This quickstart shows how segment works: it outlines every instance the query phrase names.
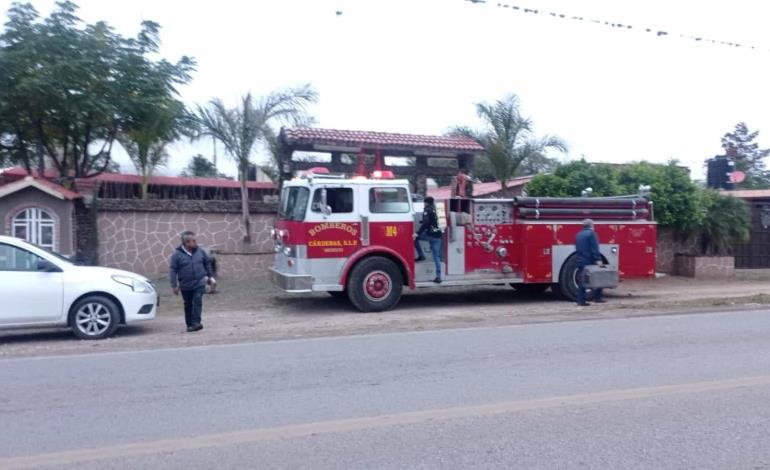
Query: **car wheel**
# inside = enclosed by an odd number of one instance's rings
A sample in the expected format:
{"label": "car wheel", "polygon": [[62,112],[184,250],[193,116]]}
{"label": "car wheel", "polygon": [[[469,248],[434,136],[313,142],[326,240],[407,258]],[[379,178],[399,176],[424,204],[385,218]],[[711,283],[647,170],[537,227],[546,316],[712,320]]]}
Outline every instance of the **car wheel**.
{"label": "car wheel", "polygon": [[107,338],[116,332],[120,319],[119,309],[115,302],[110,299],[103,296],[90,296],[80,300],[72,307],[69,318],[69,325],[78,338],[86,340],[95,340]]}
{"label": "car wheel", "polygon": [[403,285],[403,276],[397,265],[389,259],[381,257],[371,257],[359,262],[353,269],[349,277],[347,285],[348,296],[352,304],[359,310],[363,312],[373,312],[389,310],[395,306],[400,299]]}
{"label": "car wheel", "polygon": [[578,263],[577,256],[570,256],[564,264],[560,273],[558,290],[561,296],[569,300],[574,301],[577,299],[577,292],[578,288],[577,281],[577,277]]}

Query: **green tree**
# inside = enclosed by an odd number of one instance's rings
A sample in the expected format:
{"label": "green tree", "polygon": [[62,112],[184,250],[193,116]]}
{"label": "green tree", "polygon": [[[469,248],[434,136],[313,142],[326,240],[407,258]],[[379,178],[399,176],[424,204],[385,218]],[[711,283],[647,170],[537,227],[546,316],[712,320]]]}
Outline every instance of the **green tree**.
{"label": "green tree", "polygon": [[521,115],[517,96],[512,94],[493,103],[480,102],[476,104],[476,110],[484,125],[483,129],[479,131],[468,127],[457,127],[451,130],[448,134],[471,137],[484,147],[494,178],[501,183],[502,190],[507,191],[507,181],[517,175],[522,164],[528,161],[532,162],[533,168],[539,162],[545,162],[547,158],[546,154],[550,150],[566,152],[567,148],[565,143],[560,139],[554,136],[535,137],[533,130],[533,124],[531,120]]}
{"label": "green tree", "polygon": [[117,136],[121,146],[125,149],[141,178],[141,195],[143,199],[147,198],[148,181],[158,168],[166,165],[169,157],[166,149],[169,144],[179,138],[183,129],[182,118],[184,114],[184,106],[178,100],[171,100],[166,103],[160,104],[149,103],[142,107],[134,110],[133,118]]}
{"label": "green tree", "polygon": [[763,189],[770,188],[770,174],[765,167],[765,160],[770,154],[770,149],[761,149],[755,141],[760,131],[750,131],[744,121],[735,125],[734,131],[726,134],[722,137],[721,141],[726,157],[732,159],[735,163],[735,169],[746,173],[746,180],[737,185],[741,188],[750,189]]}
{"label": "green tree", "polygon": [[41,167],[44,160],[50,161],[61,176],[89,177],[109,169],[113,144],[121,132],[132,126],[136,111],[173,98],[177,95],[176,86],[188,82],[195,64],[191,58],[183,57],[176,63],[154,59],[158,51],[159,24],[149,21],[143,21],[139,34],[134,38],[126,38],[116,33],[105,23],[86,24],[77,17],[77,5],[69,1],[60,1],[48,18],[41,18],[31,4],[13,3],[7,13],[8,20],[0,37],[0,116],[0,145],[2,151],[29,170],[35,165]]}
{"label": "green tree", "polygon": [[625,165],[593,164],[580,159],[557,167],[552,174],[536,176],[527,186],[527,194],[531,196],[546,197],[580,197],[582,190],[591,187],[593,196],[616,196],[637,194],[641,185],[651,186],[650,199],[652,200],[656,219],[661,227],[670,227],[685,235],[699,229],[703,221],[705,214],[701,201],[700,189],[690,180],[689,173],[674,160],[665,165],[642,162]]}
{"label": "green tree", "polygon": [[226,176],[221,173],[219,173],[214,163],[202,155],[198,154],[191,158],[186,168],[181,172],[181,176],[187,177],[206,178],[217,178],[215,177],[223,178]]}
{"label": "green tree", "polygon": [[747,242],[750,238],[751,220],[751,214],[749,205],[741,199],[729,196],[721,195],[717,191],[701,189],[701,199],[704,215],[699,225],[697,232],[699,239],[701,253],[707,255],[731,255],[735,245]]}
{"label": "green tree", "polygon": [[248,170],[253,155],[259,144],[265,145],[269,135],[274,135],[271,125],[281,122],[300,125],[308,121],[307,114],[307,106],[317,101],[319,94],[308,84],[302,87],[273,92],[263,97],[255,99],[250,93],[243,97],[238,107],[229,108],[219,99],[214,99],[206,106],[197,106],[195,117],[198,127],[198,136],[213,137],[222,143],[226,151],[237,163],[241,188],[242,212],[242,228],[244,235],[244,243],[251,243],[248,193],[246,184]]}
{"label": "green tree", "polygon": [[620,190],[618,186],[617,179],[613,166],[605,164],[596,164],[588,163],[585,159],[581,159],[557,166],[551,175],[537,175],[527,186],[527,193],[533,196],[574,197],[580,196],[585,189],[591,188],[593,196],[611,196],[619,194]]}

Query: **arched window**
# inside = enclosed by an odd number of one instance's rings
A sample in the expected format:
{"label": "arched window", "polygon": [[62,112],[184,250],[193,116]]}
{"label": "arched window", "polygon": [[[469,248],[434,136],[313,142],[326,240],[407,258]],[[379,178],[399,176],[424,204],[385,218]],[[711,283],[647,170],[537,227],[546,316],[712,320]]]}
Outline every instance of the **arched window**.
{"label": "arched window", "polygon": [[12,225],[13,235],[15,237],[51,250],[55,250],[55,222],[52,216],[44,210],[39,208],[27,208],[19,213],[14,217]]}

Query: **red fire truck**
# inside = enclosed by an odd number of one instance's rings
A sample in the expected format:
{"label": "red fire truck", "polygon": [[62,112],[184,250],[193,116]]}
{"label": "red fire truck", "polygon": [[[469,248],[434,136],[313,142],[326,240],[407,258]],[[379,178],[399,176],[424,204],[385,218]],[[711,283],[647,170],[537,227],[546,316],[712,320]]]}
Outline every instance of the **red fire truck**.
{"label": "red fire truck", "polygon": [[[335,296],[346,296],[357,309],[364,312],[389,310],[397,304],[404,288],[434,287],[435,269],[433,261],[415,262],[414,238],[424,205],[412,198],[409,181],[390,179],[389,172],[375,171],[371,178],[309,173],[284,183],[279,210],[273,233],[276,255],[270,274],[273,283],[285,292],[300,293],[326,291]],[[443,287],[511,284],[517,291],[542,292],[549,288],[573,301],[577,292],[574,240],[584,218],[594,219],[604,262],[618,267],[621,279],[654,277],[656,234],[652,203],[643,197],[534,198],[486,199],[457,197],[435,202],[443,232],[442,255]]]}

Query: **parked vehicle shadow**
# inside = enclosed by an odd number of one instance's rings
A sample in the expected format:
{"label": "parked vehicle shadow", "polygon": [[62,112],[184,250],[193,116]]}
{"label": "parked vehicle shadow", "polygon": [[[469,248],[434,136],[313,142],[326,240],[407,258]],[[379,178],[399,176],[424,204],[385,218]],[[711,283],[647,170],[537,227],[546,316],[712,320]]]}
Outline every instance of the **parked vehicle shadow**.
{"label": "parked vehicle shadow", "polygon": [[143,335],[148,333],[148,327],[143,325],[121,325],[112,337],[101,340],[90,341],[86,340],[79,340],[70,329],[66,328],[52,329],[27,329],[11,330],[0,332],[0,357],[3,345],[40,342],[70,341],[75,342],[81,341],[85,343],[97,343],[101,341],[109,341],[113,338],[123,338]]}
{"label": "parked vehicle shadow", "polygon": [[[555,302],[560,300],[557,295],[550,292],[538,293],[518,292],[507,286],[465,288],[461,290],[437,289],[422,289],[415,291],[405,291],[398,305],[392,312],[397,312],[401,308],[418,309],[431,309],[467,305],[471,308],[487,305],[498,305],[502,304],[521,305],[545,302]],[[292,311],[292,315],[304,316],[346,314],[358,312],[345,297],[334,297],[323,294],[314,294],[310,296],[300,296],[281,295],[275,298],[274,302]],[[390,312],[375,312],[379,314]]]}

